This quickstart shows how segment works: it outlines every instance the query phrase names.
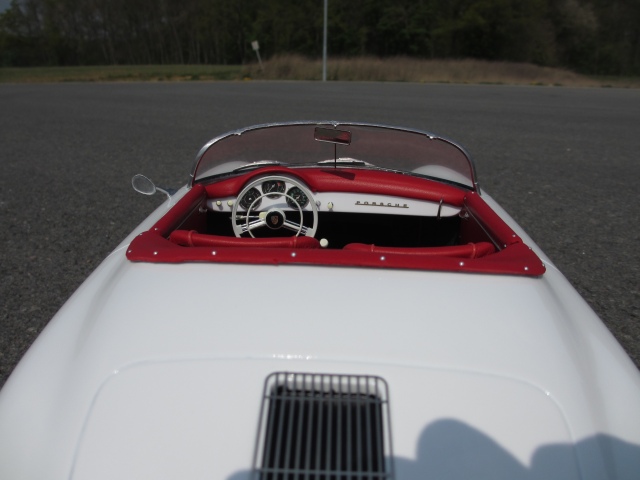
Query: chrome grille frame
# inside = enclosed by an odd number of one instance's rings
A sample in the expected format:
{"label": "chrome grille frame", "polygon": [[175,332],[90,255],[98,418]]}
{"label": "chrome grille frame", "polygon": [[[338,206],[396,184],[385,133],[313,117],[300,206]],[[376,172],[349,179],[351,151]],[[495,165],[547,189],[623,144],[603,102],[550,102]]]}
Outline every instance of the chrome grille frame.
{"label": "chrome grille frame", "polygon": [[361,375],[277,372],[269,375],[265,382],[254,460],[253,480],[391,480],[393,476],[393,464],[388,387],[383,379],[375,376]]}

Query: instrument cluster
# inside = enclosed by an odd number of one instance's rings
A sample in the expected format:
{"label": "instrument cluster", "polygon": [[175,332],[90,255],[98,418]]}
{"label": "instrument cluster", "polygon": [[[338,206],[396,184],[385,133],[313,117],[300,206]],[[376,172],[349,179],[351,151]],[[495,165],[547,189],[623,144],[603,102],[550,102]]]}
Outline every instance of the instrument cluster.
{"label": "instrument cluster", "polygon": [[240,206],[246,210],[259,208],[264,197],[271,199],[277,199],[284,196],[286,202],[289,207],[293,209],[304,209],[309,203],[309,197],[298,186],[292,185],[288,186],[284,179],[278,179],[270,178],[244,192],[238,200]]}

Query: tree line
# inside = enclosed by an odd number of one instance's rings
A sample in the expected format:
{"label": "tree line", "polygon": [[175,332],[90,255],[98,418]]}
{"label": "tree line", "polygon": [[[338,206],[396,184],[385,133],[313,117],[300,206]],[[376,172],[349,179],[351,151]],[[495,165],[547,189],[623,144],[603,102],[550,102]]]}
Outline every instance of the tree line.
{"label": "tree line", "polygon": [[[0,14],[0,66],[128,64],[241,64],[256,60],[250,41],[259,40],[262,58],[282,54],[299,54],[314,58],[322,55],[324,0],[13,0],[9,9]],[[329,0],[328,21],[328,51],[330,56],[408,56],[425,59],[468,58],[532,63],[544,66],[559,66],[590,74],[623,75],[640,75],[640,0]]]}

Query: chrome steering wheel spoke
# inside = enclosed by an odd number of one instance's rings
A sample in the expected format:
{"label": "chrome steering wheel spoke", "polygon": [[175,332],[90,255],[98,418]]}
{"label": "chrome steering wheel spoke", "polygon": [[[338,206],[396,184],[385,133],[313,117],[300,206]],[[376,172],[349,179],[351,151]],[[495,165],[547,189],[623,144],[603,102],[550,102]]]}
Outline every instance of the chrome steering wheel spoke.
{"label": "chrome steering wheel spoke", "polygon": [[306,236],[307,234],[308,228],[305,226],[294,222],[289,220],[285,220],[283,224],[283,228],[296,232],[296,236],[301,235]]}
{"label": "chrome steering wheel spoke", "polygon": [[249,232],[255,229],[263,227],[266,225],[264,218],[259,218],[253,217],[244,217],[245,219],[256,218],[255,220],[250,221],[246,222],[242,222],[238,225],[242,230],[244,232]]}

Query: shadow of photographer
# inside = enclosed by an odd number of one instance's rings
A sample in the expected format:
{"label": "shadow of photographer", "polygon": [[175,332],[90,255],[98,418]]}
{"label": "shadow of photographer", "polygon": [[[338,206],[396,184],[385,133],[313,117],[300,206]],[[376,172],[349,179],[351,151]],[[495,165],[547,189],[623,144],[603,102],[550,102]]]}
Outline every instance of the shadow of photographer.
{"label": "shadow of photographer", "polygon": [[[394,456],[387,459],[387,465],[396,480],[436,478],[442,480],[568,480],[576,479],[611,480],[637,480],[640,476],[640,445],[635,445],[605,434],[600,434],[581,440],[574,444],[552,444],[541,446],[534,452],[529,465],[523,464],[507,450],[481,431],[457,420],[443,419],[430,424],[422,431],[416,449],[416,459]],[[368,479],[367,474],[337,476],[321,473],[307,475],[303,473],[275,475],[274,479],[291,480],[306,479],[325,480]],[[228,480],[256,480],[261,477],[259,471],[243,471],[231,475]],[[370,478],[381,478],[378,474]]]}

